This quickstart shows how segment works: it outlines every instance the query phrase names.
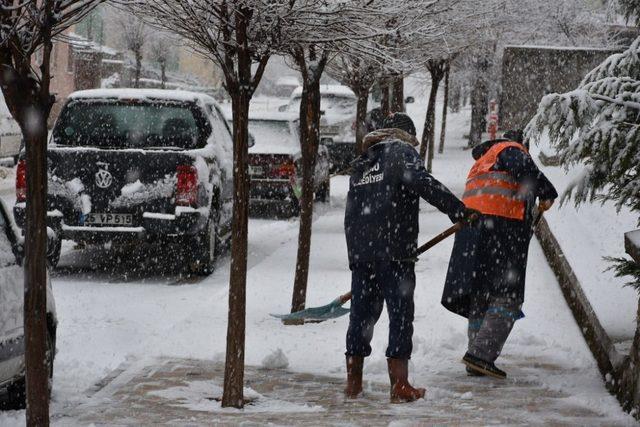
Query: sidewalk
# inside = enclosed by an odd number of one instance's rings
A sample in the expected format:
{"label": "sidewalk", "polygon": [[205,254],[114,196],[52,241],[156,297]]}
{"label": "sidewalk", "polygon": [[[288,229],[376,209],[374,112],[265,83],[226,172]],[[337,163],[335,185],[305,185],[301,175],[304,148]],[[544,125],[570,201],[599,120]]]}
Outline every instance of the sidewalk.
{"label": "sidewalk", "polygon": [[[490,424],[619,425],[615,421],[600,415],[586,407],[571,403],[569,396],[560,391],[549,390],[540,382],[522,381],[522,373],[533,360],[519,360],[512,368],[513,378],[505,381],[466,377],[463,373],[451,378],[440,377],[428,389],[426,399],[408,405],[393,405],[388,402],[388,385],[379,383],[365,384],[366,396],[358,400],[345,402],[342,395],[343,379],[279,370],[269,370],[247,367],[245,397],[254,399],[243,411],[221,408],[219,401],[224,368],[223,364],[191,359],[160,359],[145,365],[133,365],[119,370],[85,403],[60,418],[54,419],[54,424],[109,425],[238,425],[297,425],[319,426],[342,425],[376,425]],[[547,376],[553,375],[561,368],[550,363],[537,365],[535,369]]]}

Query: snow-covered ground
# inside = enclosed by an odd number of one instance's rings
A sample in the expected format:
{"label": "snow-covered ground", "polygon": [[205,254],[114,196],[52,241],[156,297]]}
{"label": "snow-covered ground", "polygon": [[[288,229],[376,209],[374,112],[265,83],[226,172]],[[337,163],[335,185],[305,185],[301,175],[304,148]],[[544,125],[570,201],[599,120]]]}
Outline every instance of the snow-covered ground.
{"label": "snow-covered ground", "polygon": [[[60,322],[59,326],[52,410],[54,421],[61,418],[69,409],[87,401],[88,389],[124,362],[139,362],[161,356],[223,360],[226,337],[229,259],[222,258],[215,273],[202,280],[182,279],[162,257],[141,249],[135,254],[148,261],[143,265],[116,258],[114,251],[96,250],[80,252],[65,243],[61,264],[52,279]],[[290,306],[297,240],[297,221],[252,219],[249,228],[249,261],[247,303],[247,335],[246,364],[261,365],[267,356],[281,349],[290,370],[344,377],[344,344],[348,318],[287,328],[268,314],[287,312]],[[531,381],[553,392],[560,391],[569,396],[558,404],[585,407],[605,416],[609,423],[632,424],[634,419],[623,413],[617,402],[605,389],[596,366],[568,309],[538,244],[534,241],[531,248],[524,319],[519,321],[501,359],[501,366],[515,374],[513,381]],[[417,264],[416,313],[412,375],[415,382],[428,387],[427,402],[450,399],[454,408],[461,397],[437,386],[453,376],[464,378],[459,360],[466,349],[466,325],[464,320],[446,311],[439,303],[452,242],[448,240],[425,254]],[[348,270],[343,225],[347,180],[344,176],[332,179],[331,206],[319,206],[314,226],[307,301],[309,306],[325,304],[349,289],[350,274]],[[468,111],[451,116],[446,152],[436,157],[434,174],[459,195],[472,160],[462,136],[468,128]],[[384,352],[387,340],[388,321],[384,313],[376,328],[373,344],[374,352],[366,362],[365,373],[367,379],[384,383],[388,381]],[[451,225],[447,218],[425,203],[420,218],[422,242]],[[24,423],[24,412],[0,414],[0,425]],[[408,107],[418,126],[422,127],[424,104],[416,103]],[[537,366],[547,364],[558,366],[557,374],[541,378]],[[527,407],[511,408],[527,419]],[[487,413],[487,423],[491,423],[491,414]]]}

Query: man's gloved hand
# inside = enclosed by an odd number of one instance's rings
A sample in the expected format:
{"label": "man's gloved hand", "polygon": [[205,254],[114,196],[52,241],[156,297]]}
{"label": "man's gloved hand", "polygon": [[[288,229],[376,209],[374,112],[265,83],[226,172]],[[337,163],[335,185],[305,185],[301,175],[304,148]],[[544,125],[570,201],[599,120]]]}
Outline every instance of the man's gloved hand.
{"label": "man's gloved hand", "polygon": [[552,199],[548,199],[550,200],[540,200],[538,206],[539,211],[542,212],[548,211],[552,206],[554,204],[554,200]]}
{"label": "man's gloved hand", "polygon": [[479,218],[481,214],[480,212],[474,209],[464,207],[461,209],[452,216],[450,218],[452,222],[461,222],[466,225],[471,225],[476,222]]}
{"label": "man's gloved hand", "polygon": [[466,225],[471,225],[475,224],[478,219],[480,218],[481,214],[481,212],[477,210],[471,208],[465,207],[464,211],[463,212],[463,217],[461,218],[462,222]]}

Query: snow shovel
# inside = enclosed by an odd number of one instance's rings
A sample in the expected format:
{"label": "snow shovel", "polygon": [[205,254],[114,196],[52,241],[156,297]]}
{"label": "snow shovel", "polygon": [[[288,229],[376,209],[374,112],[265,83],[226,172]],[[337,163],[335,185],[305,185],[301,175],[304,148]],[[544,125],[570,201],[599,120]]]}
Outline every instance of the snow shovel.
{"label": "snow shovel", "polygon": [[[274,317],[285,321],[300,320],[315,323],[321,322],[326,320],[340,317],[349,313],[350,309],[342,307],[346,302],[350,300],[353,295],[349,292],[340,296],[330,303],[323,306],[310,308],[288,314],[270,314]],[[464,227],[464,222],[458,222],[423,245],[418,248],[416,252],[416,257],[422,254],[430,249],[450,236],[456,233]]]}

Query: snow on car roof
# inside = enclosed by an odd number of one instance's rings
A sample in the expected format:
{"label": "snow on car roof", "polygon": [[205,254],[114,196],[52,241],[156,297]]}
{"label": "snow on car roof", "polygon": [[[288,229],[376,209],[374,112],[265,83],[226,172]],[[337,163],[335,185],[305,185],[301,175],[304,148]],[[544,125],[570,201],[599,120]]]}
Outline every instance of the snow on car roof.
{"label": "snow on car roof", "polygon": [[281,77],[276,81],[276,85],[296,86],[296,87],[300,85],[299,79],[297,77],[293,76],[283,76],[285,77]]}
{"label": "snow on car roof", "polygon": [[192,92],[180,90],[146,89],[115,88],[113,89],[96,89],[77,91],[70,94],[69,99],[109,98],[142,100],[151,99],[157,99],[173,101],[193,102],[198,101],[204,103],[218,103],[211,97],[203,93]]}
{"label": "snow on car roof", "polygon": [[[320,91],[322,95],[328,94],[331,95],[350,97],[355,99],[355,95],[351,89],[346,86],[342,85],[320,85]],[[303,89],[301,85],[292,92],[291,98],[301,97]]]}
{"label": "snow on car roof", "polygon": [[292,112],[286,111],[282,112],[278,111],[250,111],[249,116],[249,120],[270,121],[291,121],[295,120],[299,118],[299,114],[296,112]]}

